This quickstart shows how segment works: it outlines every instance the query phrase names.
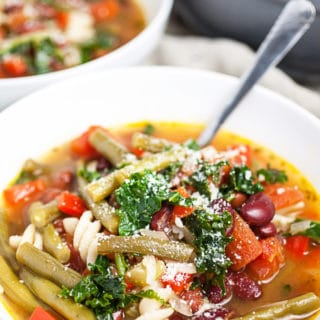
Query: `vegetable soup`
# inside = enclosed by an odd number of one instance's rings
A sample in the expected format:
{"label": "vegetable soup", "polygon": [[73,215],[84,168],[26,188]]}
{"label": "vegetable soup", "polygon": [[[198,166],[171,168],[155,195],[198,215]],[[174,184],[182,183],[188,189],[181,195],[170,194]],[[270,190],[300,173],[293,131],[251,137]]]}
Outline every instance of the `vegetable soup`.
{"label": "vegetable soup", "polygon": [[143,30],[145,26],[145,20],[141,9],[134,0],[27,0],[5,0],[0,2],[0,78],[17,77],[47,73],[75,66],[100,57],[128,42]]}
{"label": "vegetable soup", "polygon": [[177,123],[135,123],[127,126],[107,129],[100,126],[92,126],[71,141],[50,151],[41,159],[28,159],[10,186],[3,191],[3,204],[0,210],[1,227],[0,236],[0,283],[3,293],[0,299],[14,319],[48,320],[61,319],[93,319],[104,320],[139,319],[201,320],[208,319],[316,319],[320,306],[320,238],[319,197],[316,191],[297,169],[265,148],[229,132],[221,131],[210,146],[200,149],[195,140],[203,126]]}

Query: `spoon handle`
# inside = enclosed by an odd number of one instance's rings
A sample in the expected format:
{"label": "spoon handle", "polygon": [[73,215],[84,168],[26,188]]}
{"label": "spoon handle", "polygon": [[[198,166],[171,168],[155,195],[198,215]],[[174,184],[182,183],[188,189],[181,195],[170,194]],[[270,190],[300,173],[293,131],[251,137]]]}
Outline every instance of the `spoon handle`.
{"label": "spoon handle", "polygon": [[314,5],[309,0],[291,0],[286,5],[257,51],[255,61],[253,65],[242,77],[236,91],[223,109],[220,115],[211,120],[198,139],[198,145],[203,146],[209,144],[220,127],[226,119],[248,92],[269,68],[278,64],[281,60],[298,41],[309,28],[315,18],[316,12]]}

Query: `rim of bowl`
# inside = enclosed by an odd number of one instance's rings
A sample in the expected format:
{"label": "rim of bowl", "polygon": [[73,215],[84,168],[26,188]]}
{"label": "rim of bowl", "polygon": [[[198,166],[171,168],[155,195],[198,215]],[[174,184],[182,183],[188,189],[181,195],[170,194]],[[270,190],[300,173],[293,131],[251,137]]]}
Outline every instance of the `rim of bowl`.
{"label": "rim of bowl", "polygon": [[150,33],[155,29],[157,29],[168,17],[170,13],[173,6],[173,0],[161,0],[159,9],[155,16],[147,23],[146,28],[139,33],[139,34],[129,41],[113,51],[101,57],[87,62],[83,64],[78,65],[65,69],[48,73],[36,75],[27,76],[23,77],[7,78],[0,79],[0,84],[5,86],[10,85],[17,85],[34,83],[43,81],[44,80],[58,79],[67,76],[72,76],[76,75],[81,71],[85,71],[90,72],[90,67],[95,65],[99,65],[103,60],[107,58],[110,60],[114,59],[122,54],[126,51],[130,49],[136,43],[141,41]]}

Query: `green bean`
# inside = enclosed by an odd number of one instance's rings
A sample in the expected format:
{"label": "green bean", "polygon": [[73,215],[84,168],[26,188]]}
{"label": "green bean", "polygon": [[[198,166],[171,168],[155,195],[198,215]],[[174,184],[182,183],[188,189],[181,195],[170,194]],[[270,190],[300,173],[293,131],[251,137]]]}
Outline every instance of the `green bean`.
{"label": "green bean", "polygon": [[27,285],[23,284],[6,262],[4,258],[0,255],[0,283],[4,290],[4,292],[8,297],[11,300],[16,304],[28,312],[31,313],[39,304],[36,299],[26,286]]}
{"label": "green bean", "polygon": [[49,254],[40,250],[28,243],[24,243],[18,247],[17,254],[16,252],[17,259],[20,263],[26,266],[34,272],[60,285],[70,288],[74,287],[81,279],[81,275],[75,271],[65,266]]}
{"label": "green bean", "polygon": [[289,319],[293,319],[299,318],[302,316],[309,316],[315,312],[320,309],[320,298],[313,293],[309,293],[287,300],[281,301],[254,311],[251,313],[235,319],[236,320],[264,320]]}
{"label": "green bean", "polygon": [[117,170],[110,174],[88,184],[87,189],[88,193],[95,203],[96,202],[100,201],[110,194],[118,187],[122,184],[124,180],[130,177],[130,175],[136,172],[141,172],[147,169],[154,171],[157,171],[166,168],[169,164],[173,162],[180,161],[186,157],[188,150],[184,148],[174,148],[174,149],[157,154],[155,154],[136,162],[121,169]]}
{"label": "green bean", "polygon": [[96,129],[89,137],[90,144],[98,151],[116,167],[118,167],[128,162],[132,162],[135,158],[134,154],[130,154],[126,147],[121,144],[110,137],[109,137],[107,133],[101,129]]}
{"label": "green bean", "polygon": [[9,232],[8,219],[6,211],[0,207],[0,255],[4,257],[9,263],[14,270],[14,271],[18,271],[19,270],[19,266],[16,260],[16,258],[15,251],[10,247],[8,242],[9,236]]}
{"label": "green bean", "polygon": [[147,255],[154,255],[159,257],[164,258],[175,260],[182,262],[190,261],[193,255],[194,249],[193,247],[187,244],[180,242],[160,239],[148,236],[101,236],[98,241],[98,254],[119,253],[137,253]]}
{"label": "green bean", "polygon": [[96,203],[92,200],[88,193],[86,189],[87,183],[82,177],[78,176],[77,178],[79,191],[87,206],[92,212],[92,213],[96,219],[101,221],[102,225],[110,232],[113,234],[117,234],[118,232],[119,220],[119,216],[115,214],[115,209],[105,201],[103,200]]}
{"label": "green bean", "polygon": [[62,263],[66,263],[69,261],[70,257],[70,250],[67,244],[63,241],[53,225],[54,224],[49,224],[44,228],[43,233],[43,243],[45,250],[58,260],[58,261]]}
{"label": "green bean", "polygon": [[54,283],[46,279],[42,278],[38,276],[26,269],[23,269],[20,274],[20,276],[33,293],[54,310],[64,317],[69,320],[92,320],[96,319],[94,315],[91,310],[84,306],[80,304],[74,302],[70,299],[66,299],[59,296],[61,288]]}
{"label": "green bean", "polygon": [[164,139],[154,137],[138,132],[133,135],[132,139],[132,143],[133,147],[141,149],[145,151],[147,151],[155,153],[164,151],[165,149],[174,145],[174,143],[172,143]]}
{"label": "green bean", "polygon": [[115,253],[115,264],[119,275],[122,276],[125,274],[127,267],[127,263],[126,263],[124,255],[120,253]]}
{"label": "green bean", "polygon": [[56,199],[46,204],[42,204],[42,203],[38,201],[31,204],[28,210],[28,214],[32,223],[38,228],[42,228],[44,227],[61,215],[61,213],[58,208]]}

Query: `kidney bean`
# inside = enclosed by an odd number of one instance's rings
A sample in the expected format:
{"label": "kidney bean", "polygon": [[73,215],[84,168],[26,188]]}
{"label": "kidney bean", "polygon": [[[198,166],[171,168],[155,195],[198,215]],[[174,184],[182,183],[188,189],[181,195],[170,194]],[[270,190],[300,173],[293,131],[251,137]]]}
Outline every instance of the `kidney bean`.
{"label": "kidney bean", "polygon": [[171,224],[172,218],[172,214],[173,210],[172,206],[168,205],[169,204],[164,204],[160,210],[153,215],[150,225],[151,229],[157,231],[163,231],[168,234],[171,231],[172,227],[172,222]]}
{"label": "kidney bean", "polygon": [[248,199],[242,206],[240,209],[240,214],[249,225],[254,226],[262,226],[267,224],[271,221],[274,216],[275,212],[275,208],[273,203],[271,199],[267,195],[263,193],[256,193],[258,194],[251,195]]}
{"label": "kidney bean", "polygon": [[206,310],[200,315],[192,318],[194,320],[212,320],[229,319],[229,318],[232,313],[233,312],[224,307],[220,307],[216,309],[214,309],[214,308]]}
{"label": "kidney bean", "polygon": [[224,300],[228,298],[232,293],[232,289],[233,281],[232,281],[230,276],[228,277],[227,275],[225,282],[225,289],[226,291],[224,295],[223,296],[222,289],[217,285],[213,285],[207,290],[207,294],[208,300],[212,303],[216,304],[220,303]]}
{"label": "kidney bean", "polygon": [[234,273],[232,274],[233,286],[233,293],[238,297],[243,300],[254,300],[260,297],[262,293],[262,290],[260,285],[252,279],[246,274],[242,272],[243,273]]}
{"label": "kidney bean", "polygon": [[271,237],[276,235],[277,233],[277,231],[275,225],[271,222],[270,222],[267,224],[262,226],[258,226],[253,228],[254,233],[261,239]]}

